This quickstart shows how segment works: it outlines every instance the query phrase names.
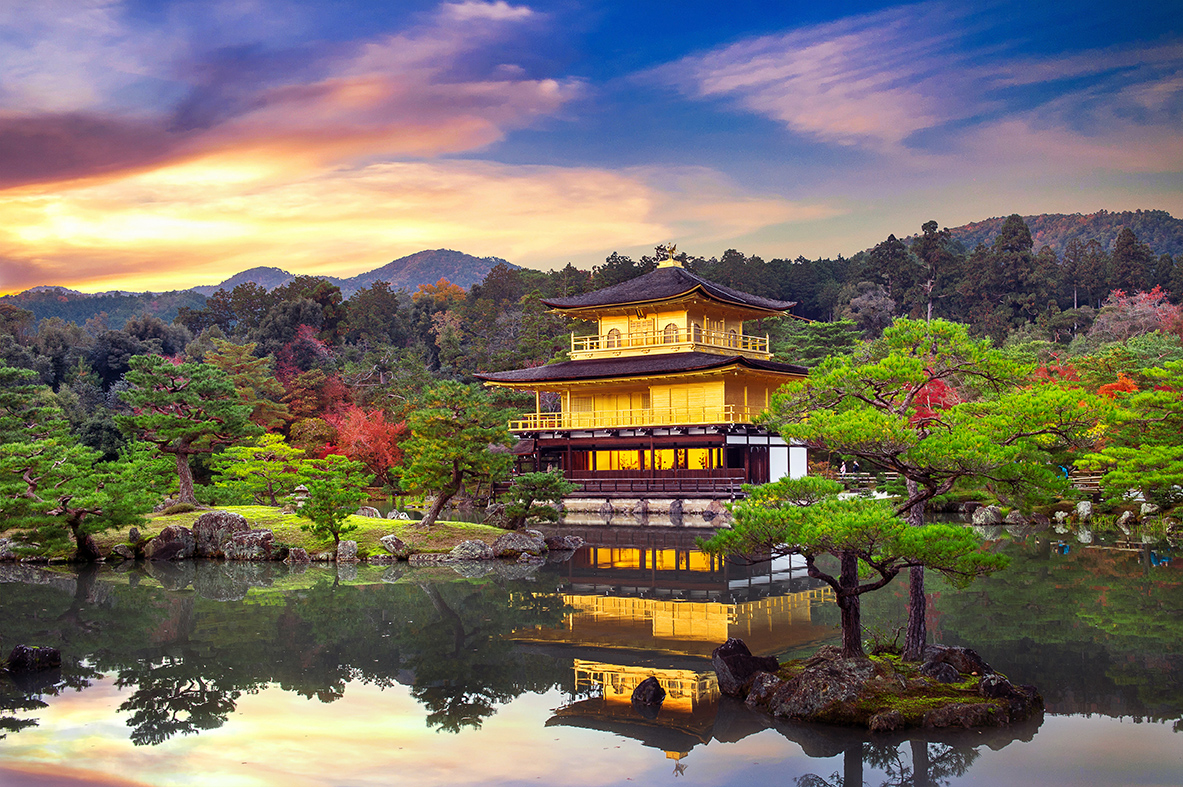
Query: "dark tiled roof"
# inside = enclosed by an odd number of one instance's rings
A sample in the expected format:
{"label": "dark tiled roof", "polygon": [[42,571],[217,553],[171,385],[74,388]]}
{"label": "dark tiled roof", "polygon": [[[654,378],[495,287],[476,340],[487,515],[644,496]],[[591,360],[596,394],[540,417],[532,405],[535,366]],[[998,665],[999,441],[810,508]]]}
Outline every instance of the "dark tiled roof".
{"label": "dark tiled roof", "polygon": [[794,306],[796,302],[781,301],[741,292],[707,280],[681,267],[661,267],[628,281],[588,293],[568,298],[543,300],[544,305],[557,309],[576,309],[661,301],[684,295],[699,287],[715,299],[727,303],[773,311],[784,311]]}
{"label": "dark tiled roof", "polygon": [[513,383],[552,382],[679,373],[709,370],[737,363],[752,369],[799,375],[808,374],[805,367],[732,355],[719,355],[710,353],[690,352],[614,358],[570,361],[530,368],[475,375],[480,379],[491,382]]}

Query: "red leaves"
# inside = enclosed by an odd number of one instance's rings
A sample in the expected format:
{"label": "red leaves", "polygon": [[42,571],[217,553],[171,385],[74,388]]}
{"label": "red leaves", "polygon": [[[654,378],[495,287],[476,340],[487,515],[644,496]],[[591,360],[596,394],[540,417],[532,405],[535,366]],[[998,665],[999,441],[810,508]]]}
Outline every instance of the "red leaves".
{"label": "red leaves", "polygon": [[1139,390],[1134,382],[1123,373],[1119,373],[1117,381],[1099,387],[1098,392],[1100,395],[1112,399],[1116,398],[1117,394],[1121,392],[1133,393]]}
{"label": "red leaves", "polygon": [[957,392],[942,379],[934,379],[925,384],[915,396],[912,402],[914,412],[910,419],[910,424],[914,427],[921,423],[935,419],[939,410],[944,410],[961,401]]}
{"label": "red leaves", "polygon": [[406,422],[388,423],[382,410],[367,411],[355,405],[351,405],[334,414],[326,416],[326,420],[337,429],[337,440],[331,451],[353,460],[363,462],[382,485],[393,485],[393,477],[390,472],[391,468],[402,463],[402,452],[398,445],[407,435]]}

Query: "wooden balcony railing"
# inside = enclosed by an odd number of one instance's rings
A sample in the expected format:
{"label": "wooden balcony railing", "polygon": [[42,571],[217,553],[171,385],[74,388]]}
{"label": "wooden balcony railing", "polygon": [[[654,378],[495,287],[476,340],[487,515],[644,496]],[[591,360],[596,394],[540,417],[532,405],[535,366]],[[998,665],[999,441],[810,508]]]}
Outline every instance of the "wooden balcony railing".
{"label": "wooden balcony railing", "polygon": [[752,423],[756,415],[760,412],[759,408],[730,405],[721,406],[670,408],[651,408],[605,411],[526,414],[523,418],[509,421],[509,430],[516,432],[573,429],[601,429],[634,427],[713,424]]}
{"label": "wooden balcony railing", "polygon": [[658,347],[673,350],[683,346],[696,345],[722,349],[731,349],[742,352],[769,353],[769,338],[724,331],[680,328],[666,330],[631,333],[612,332],[602,335],[571,335],[571,353],[633,348]]}
{"label": "wooden balcony railing", "polygon": [[579,486],[577,494],[614,497],[662,497],[666,496],[685,497],[738,497],[743,493],[741,488],[745,481],[745,471],[741,468],[721,468],[707,471],[669,471],[647,472],[629,471],[607,472],[576,471],[568,473],[569,480]]}

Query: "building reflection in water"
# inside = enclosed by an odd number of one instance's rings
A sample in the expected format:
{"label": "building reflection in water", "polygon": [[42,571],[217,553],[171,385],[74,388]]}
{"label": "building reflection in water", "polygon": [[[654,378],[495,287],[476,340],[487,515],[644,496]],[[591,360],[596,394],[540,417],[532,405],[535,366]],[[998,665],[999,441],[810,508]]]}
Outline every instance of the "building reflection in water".
{"label": "building reflection in water", "polygon": [[[573,658],[575,692],[571,701],[556,710],[547,725],[573,726],[601,730],[633,739],[664,752],[680,774],[690,750],[720,737],[720,719],[728,740],[742,727],[741,737],[763,728],[764,723],[721,695],[709,660],[712,651],[730,637],[742,638],[754,653],[762,655],[808,650],[837,635],[836,620],[819,622],[816,609],[833,599],[832,590],[807,576],[803,564],[784,560],[752,567],[703,553],[693,546],[693,536],[675,532],[615,532],[618,543],[583,549],[564,565],[563,600],[569,608],[562,627],[515,631],[515,640],[560,650]],[[631,704],[632,692],[641,681],[655,676],[667,693],[660,709]],[[643,544],[628,544],[629,535]]]}

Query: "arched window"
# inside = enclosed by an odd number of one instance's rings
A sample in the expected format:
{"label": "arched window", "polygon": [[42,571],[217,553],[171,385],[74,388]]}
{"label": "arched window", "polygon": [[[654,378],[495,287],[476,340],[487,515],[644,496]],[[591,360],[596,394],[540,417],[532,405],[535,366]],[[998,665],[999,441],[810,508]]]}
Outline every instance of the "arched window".
{"label": "arched window", "polygon": [[664,328],[663,343],[676,343],[678,340],[678,326],[674,323],[670,323]]}
{"label": "arched window", "polygon": [[610,348],[620,347],[621,343],[621,333],[619,329],[613,328],[607,333],[606,346]]}

